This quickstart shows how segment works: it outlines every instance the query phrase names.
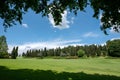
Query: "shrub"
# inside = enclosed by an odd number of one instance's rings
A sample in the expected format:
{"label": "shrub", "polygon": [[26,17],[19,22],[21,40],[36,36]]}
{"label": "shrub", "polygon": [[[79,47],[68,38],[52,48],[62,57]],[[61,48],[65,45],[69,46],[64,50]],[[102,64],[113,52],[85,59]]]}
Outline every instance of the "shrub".
{"label": "shrub", "polygon": [[7,52],[4,52],[0,53],[0,58],[9,58],[9,56]]}
{"label": "shrub", "polygon": [[116,39],[116,40],[107,41],[107,43],[108,55],[114,57],[120,57],[120,39]]}
{"label": "shrub", "polygon": [[83,57],[85,55],[85,51],[81,49],[77,51],[78,57]]}

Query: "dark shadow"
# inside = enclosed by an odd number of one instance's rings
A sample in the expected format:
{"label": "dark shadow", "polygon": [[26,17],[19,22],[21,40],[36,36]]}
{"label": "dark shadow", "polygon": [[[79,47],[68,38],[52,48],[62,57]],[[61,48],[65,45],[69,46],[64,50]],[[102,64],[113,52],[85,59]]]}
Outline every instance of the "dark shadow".
{"label": "dark shadow", "polygon": [[3,66],[0,66],[0,80],[120,80],[120,77],[107,75],[91,74],[87,74],[83,72],[76,73],[64,72],[59,73],[49,70],[40,70],[24,69],[12,70],[7,68]]}

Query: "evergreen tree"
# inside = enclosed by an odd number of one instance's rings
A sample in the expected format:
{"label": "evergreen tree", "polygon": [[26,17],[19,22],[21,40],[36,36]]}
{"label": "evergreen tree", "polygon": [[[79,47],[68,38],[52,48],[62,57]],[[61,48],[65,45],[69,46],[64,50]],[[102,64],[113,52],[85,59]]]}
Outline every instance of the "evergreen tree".
{"label": "evergreen tree", "polygon": [[47,56],[47,48],[45,46],[43,53],[44,56]]}
{"label": "evergreen tree", "polygon": [[18,47],[14,47],[11,53],[11,57],[12,59],[16,59],[16,58],[18,55]]}
{"label": "evergreen tree", "polygon": [[15,50],[16,54],[16,58],[18,55],[18,45]]}
{"label": "evergreen tree", "polygon": [[5,36],[0,36],[0,58],[8,58],[9,56],[7,51],[8,49],[6,38]]}
{"label": "evergreen tree", "polygon": [[26,57],[26,55],[23,51],[22,56],[22,57]]}
{"label": "evergreen tree", "polygon": [[16,59],[16,54],[15,47],[14,47],[11,53],[11,57],[12,59]]}

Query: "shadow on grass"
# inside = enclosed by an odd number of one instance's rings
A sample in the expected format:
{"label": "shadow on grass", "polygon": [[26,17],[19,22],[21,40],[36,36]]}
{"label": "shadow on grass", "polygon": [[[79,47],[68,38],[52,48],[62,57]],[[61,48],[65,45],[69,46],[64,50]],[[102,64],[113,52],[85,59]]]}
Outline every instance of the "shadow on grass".
{"label": "shadow on grass", "polygon": [[83,72],[76,73],[64,72],[59,73],[49,70],[40,70],[24,69],[12,70],[7,68],[3,66],[0,66],[0,80],[120,80],[120,77],[107,75],[91,74],[87,74]]}

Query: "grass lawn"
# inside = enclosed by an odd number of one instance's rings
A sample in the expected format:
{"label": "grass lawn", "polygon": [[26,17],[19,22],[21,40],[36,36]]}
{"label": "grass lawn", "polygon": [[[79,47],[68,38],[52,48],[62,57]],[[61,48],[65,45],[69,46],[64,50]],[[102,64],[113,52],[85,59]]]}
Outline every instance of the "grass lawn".
{"label": "grass lawn", "polygon": [[120,80],[120,59],[112,59],[96,58],[78,59],[34,59],[36,58],[30,59],[26,59],[20,58],[15,60],[11,59],[0,59],[0,80]]}

